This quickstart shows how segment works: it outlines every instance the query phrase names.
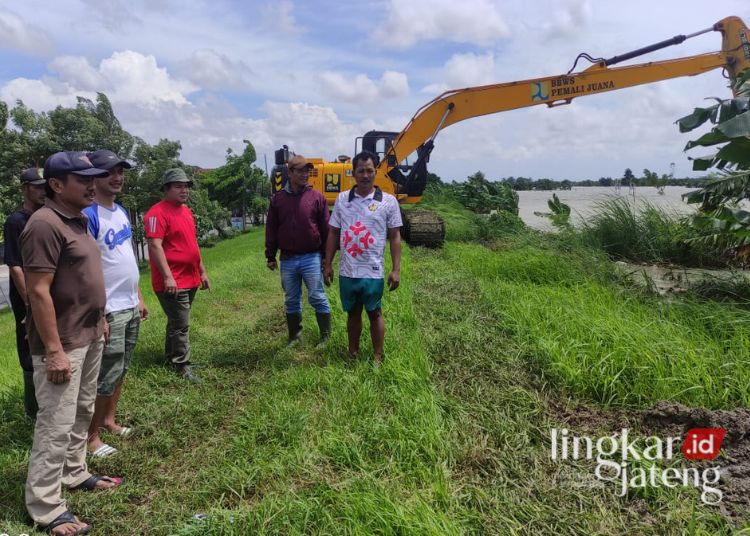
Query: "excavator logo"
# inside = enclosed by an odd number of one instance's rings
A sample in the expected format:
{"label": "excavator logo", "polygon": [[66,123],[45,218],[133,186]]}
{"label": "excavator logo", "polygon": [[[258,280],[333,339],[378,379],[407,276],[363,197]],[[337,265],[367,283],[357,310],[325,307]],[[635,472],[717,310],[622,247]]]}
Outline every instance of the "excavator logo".
{"label": "excavator logo", "polygon": [[549,81],[544,81],[540,82],[535,82],[531,84],[531,102],[540,101],[545,101],[549,99],[549,95],[550,91]]}

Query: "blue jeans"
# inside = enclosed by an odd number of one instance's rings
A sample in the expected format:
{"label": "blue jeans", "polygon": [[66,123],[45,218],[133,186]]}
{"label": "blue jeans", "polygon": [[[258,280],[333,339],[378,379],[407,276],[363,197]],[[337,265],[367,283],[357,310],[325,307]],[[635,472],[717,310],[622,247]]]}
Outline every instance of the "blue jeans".
{"label": "blue jeans", "polygon": [[280,265],[281,281],[285,294],[285,312],[289,314],[302,313],[302,283],[303,279],[308,290],[308,301],[317,313],[330,313],[330,307],[324,289],[321,265],[321,256],[319,252],[306,254],[294,255],[282,260]]}

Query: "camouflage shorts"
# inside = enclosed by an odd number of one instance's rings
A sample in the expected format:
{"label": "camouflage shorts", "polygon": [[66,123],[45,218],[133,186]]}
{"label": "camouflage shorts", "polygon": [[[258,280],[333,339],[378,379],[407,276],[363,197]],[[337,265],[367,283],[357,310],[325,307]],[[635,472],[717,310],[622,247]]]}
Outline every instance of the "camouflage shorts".
{"label": "camouflage shorts", "polygon": [[112,395],[117,385],[122,379],[126,373],[133,355],[139,332],[140,317],[138,307],[106,314],[110,332],[109,340],[103,352],[97,387],[97,394],[104,396]]}

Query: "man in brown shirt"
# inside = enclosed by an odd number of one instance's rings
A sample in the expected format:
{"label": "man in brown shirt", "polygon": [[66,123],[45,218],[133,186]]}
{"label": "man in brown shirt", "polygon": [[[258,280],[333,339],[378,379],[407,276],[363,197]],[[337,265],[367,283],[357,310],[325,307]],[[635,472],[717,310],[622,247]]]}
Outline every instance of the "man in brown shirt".
{"label": "man in brown shirt", "polygon": [[44,169],[47,199],[44,206],[31,216],[21,236],[21,248],[29,302],[27,330],[34,369],[34,383],[39,406],[26,485],[26,507],[32,519],[52,534],[75,534],[89,527],[69,512],[60,488],[92,490],[117,487],[122,479],[92,475],[88,470],[85,457],[88,428],[93,414],[97,382],[106,328],[104,316],[106,297],[100,255],[97,245],[88,233],[86,216],[80,210],[92,204],[94,196],[93,179],[108,172],[93,167],[84,153],[60,152],[48,157]]}

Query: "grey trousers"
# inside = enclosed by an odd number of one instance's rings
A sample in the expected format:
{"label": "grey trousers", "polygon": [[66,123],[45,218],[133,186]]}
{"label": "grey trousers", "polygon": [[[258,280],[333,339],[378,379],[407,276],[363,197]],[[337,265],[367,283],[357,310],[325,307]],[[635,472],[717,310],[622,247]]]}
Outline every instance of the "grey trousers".
{"label": "grey trousers", "polygon": [[170,294],[163,292],[157,292],[156,295],[167,318],[165,338],[165,357],[172,365],[182,365],[190,363],[190,344],[189,340],[190,312],[197,288],[181,289],[175,294]]}

